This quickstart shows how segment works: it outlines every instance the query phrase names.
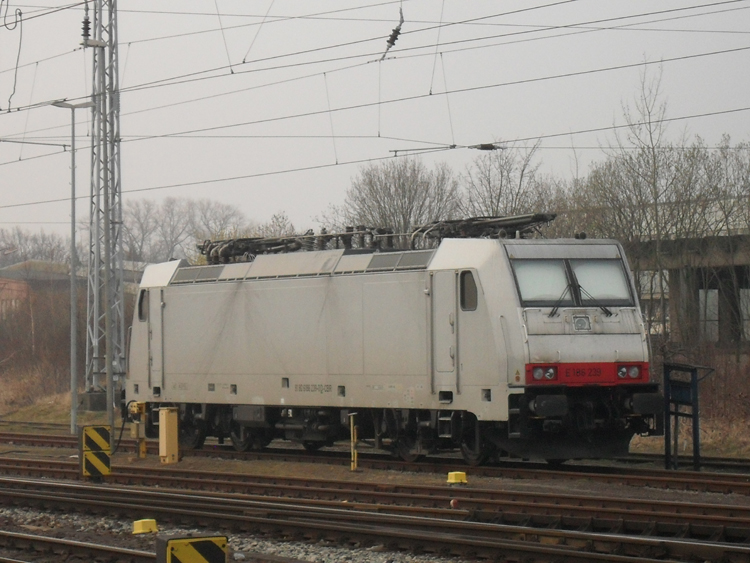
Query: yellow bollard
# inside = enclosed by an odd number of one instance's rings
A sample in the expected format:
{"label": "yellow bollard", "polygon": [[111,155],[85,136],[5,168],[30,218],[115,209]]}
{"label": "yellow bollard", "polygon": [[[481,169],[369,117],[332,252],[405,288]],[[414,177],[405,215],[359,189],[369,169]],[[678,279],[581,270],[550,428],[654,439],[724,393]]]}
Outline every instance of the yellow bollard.
{"label": "yellow bollard", "polygon": [[351,448],[351,471],[357,471],[358,467],[357,465],[358,461],[357,456],[358,456],[357,447],[357,429],[355,423],[355,417],[357,413],[349,413],[350,432]]}
{"label": "yellow bollard", "polygon": [[160,459],[162,464],[178,463],[179,459],[178,432],[178,408],[169,407],[159,409],[159,419],[160,425],[159,445]]}
{"label": "yellow bollard", "polygon": [[137,441],[137,449],[138,457],[142,459],[146,457],[147,453],[145,433],[145,426],[146,422],[145,418],[146,414],[146,402],[133,402],[129,404],[129,411],[133,422],[131,424],[131,437]]}
{"label": "yellow bollard", "polygon": [[133,521],[133,534],[155,533],[159,531],[155,520],[153,519],[141,519],[143,520]]}
{"label": "yellow bollard", "polygon": [[467,484],[466,472],[448,472],[447,484]]}

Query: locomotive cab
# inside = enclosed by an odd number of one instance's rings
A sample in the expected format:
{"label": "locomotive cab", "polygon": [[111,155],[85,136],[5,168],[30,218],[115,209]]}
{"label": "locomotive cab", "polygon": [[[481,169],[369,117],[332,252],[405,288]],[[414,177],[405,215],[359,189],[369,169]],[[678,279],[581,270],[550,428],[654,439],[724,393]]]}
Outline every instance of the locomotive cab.
{"label": "locomotive cab", "polygon": [[523,331],[525,360],[522,372],[509,382],[511,387],[523,387],[523,392],[509,395],[508,435],[499,440],[506,449],[525,457],[542,455],[548,459],[626,456],[632,435],[659,435],[663,433],[663,399],[651,377],[649,361],[649,342],[638,305],[636,293],[619,244],[612,241],[545,241],[543,245],[528,240],[529,244],[507,244],[506,250],[518,299],[518,311]]}

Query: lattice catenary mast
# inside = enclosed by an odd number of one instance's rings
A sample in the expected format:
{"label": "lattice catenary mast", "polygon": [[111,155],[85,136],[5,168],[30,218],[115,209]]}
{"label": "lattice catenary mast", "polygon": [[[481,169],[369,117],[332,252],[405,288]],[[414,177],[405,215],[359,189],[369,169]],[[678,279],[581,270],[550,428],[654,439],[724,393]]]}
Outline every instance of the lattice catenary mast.
{"label": "lattice catenary mast", "polygon": [[114,392],[125,365],[125,332],[122,239],[122,212],[121,189],[117,12],[117,0],[93,0],[93,22],[89,21],[87,1],[83,29],[83,46],[91,49],[93,56],[93,87],[90,222],[90,240],[88,268],[86,391],[101,390],[106,375],[108,413],[112,414],[115,397]]}

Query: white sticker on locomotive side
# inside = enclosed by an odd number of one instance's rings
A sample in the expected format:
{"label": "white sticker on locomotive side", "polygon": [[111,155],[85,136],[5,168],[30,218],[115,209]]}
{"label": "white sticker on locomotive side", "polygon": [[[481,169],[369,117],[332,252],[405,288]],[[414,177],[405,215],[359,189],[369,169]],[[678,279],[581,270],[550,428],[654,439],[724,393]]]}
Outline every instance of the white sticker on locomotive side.
{"label": "white sticker on locomotive side", "polygon": [[332,392],[332,385],[328,384],[294,384],[294,392],[311,393],[318,393],[323,394]]}

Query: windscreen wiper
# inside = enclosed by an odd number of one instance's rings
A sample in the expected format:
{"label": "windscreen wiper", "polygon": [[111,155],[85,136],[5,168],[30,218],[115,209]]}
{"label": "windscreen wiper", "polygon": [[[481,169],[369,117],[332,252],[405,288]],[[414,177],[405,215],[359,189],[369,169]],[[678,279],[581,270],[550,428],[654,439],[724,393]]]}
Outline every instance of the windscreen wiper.
{"label": "windscreen wiper", "polygon": [[579,291],[580,291],[582,296],[585,296],[590,303],[594,306],[597,307],[608,317],[612,316],[614,314],[607,307],[597,302],[597,300],[579,284],[577,286]]}
{"label": "windscreen wiper", "polygon": [[567,293],[571,291],[571,298],[572,296],[571,288],[572,284],[568,283],[560,296],[556,301],[553,307],[548,316],[550,318],[555,317]]}

